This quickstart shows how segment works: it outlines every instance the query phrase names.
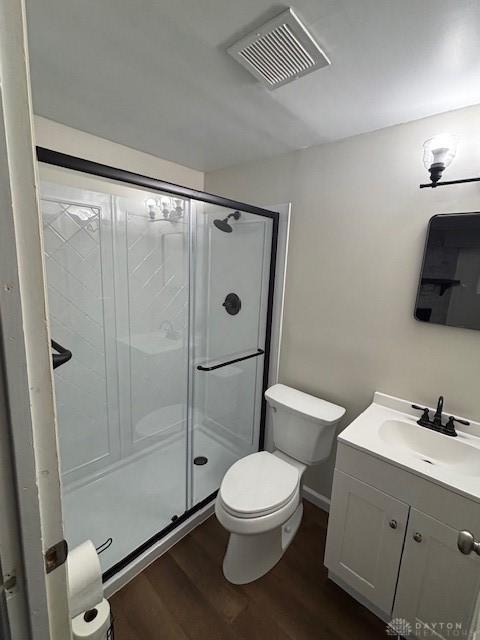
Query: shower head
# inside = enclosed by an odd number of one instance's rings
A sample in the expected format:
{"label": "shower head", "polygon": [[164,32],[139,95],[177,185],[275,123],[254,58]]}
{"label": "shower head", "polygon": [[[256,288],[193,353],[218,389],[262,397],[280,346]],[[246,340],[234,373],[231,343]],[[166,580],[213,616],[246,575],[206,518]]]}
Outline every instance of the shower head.
{"label": "shower head", "polygon": [[212,222],[215,226],[215,227],[222,231],[227,233],[231,233],[233,230],[230,224],[229,223],[227,218],[223,219],[217,219]]}
{"label": "shower head", "polygon": [[213,223],[217,229],[227,233],[232,233],[233,229],[229,222],[229,218],[233,217],[234,220],[238,220],[241,215],[239,211],[234,212],[229,214],[226,218],[222,219],[214,219]]}

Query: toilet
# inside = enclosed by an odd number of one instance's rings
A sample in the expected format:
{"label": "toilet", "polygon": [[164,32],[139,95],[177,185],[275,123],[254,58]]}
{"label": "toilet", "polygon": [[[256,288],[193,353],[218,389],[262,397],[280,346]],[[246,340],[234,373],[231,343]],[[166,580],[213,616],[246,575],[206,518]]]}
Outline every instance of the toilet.
{"label": "toilet", "polygon": [[242,584],[252,582],[267,573],[279,561],[295,535],[301,522],[303,511],[301,496],[302,477],[306,467],[317,464],[329,457],[335,434],[335,427],[345,413],[344,408],[281,384],[277,384],[266,390],[265,397],[272,412],[273,438],[276,449],[273,453],[263,451],[251,454],[235,462],[225,474],[216,500],[215,509],[217,518],[230,535],[223,566],[224,577],[231,583]]}

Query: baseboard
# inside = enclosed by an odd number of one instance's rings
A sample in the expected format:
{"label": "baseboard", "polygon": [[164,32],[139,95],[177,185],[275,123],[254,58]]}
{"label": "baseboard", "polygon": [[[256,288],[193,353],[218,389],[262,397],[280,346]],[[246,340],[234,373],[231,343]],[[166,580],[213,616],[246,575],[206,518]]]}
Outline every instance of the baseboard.
{"label": "baseboard", "polygon": [[150,548],[143,554],[122,570],[117,573],[109,580],[104,585],[104,594],[107,599],[124,586],[145,569],[149,565],[165,553],[179,541],[212,515],[214,512],[215,501],[213,501],[195,513],[187,520]]}
{"label": "baseboard", "polygon": [[324,511],[329,512],[330,508],[330,499],[307,486],[303,486],[303,496],[305,499]]}

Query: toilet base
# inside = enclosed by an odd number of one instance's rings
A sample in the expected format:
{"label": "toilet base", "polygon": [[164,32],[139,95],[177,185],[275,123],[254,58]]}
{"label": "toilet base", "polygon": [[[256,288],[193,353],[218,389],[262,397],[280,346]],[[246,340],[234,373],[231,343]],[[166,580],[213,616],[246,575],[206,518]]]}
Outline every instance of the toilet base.
{"label": "toilet base", "polygon": [[293,514],[282,526],[261,534],[247,535],[231,533],[223,565],[223,572],[226,579],[233,584],[245,584],[260,578],[273,568],[281,558],[296,534],[303,515],[303,505],[301,501]]}

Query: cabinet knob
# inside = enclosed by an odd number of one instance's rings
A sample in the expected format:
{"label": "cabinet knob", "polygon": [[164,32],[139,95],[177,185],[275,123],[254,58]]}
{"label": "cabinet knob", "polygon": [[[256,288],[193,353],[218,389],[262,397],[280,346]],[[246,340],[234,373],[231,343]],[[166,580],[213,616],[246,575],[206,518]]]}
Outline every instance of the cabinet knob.
{"label": "cabinet knob", "polygon": [[480,542],[476,540],[471,532],[466,530],[463,530],[459,532],[457,540],[457,546],[461,553],[468,555],[473,551],[478,555],[480,555]]}
{"label": "cabinet knob", "polygon": [[422,542],[423,538],[422,534],[418,532],[416,532],[413,536],[414,541],[418,543]]}
{"label": "cabinet knob", "polygon": [[395,529],[397,529],[398,525],[397,521],[395,519],[391,519],[389,522],[389,524],[390,528]]}

